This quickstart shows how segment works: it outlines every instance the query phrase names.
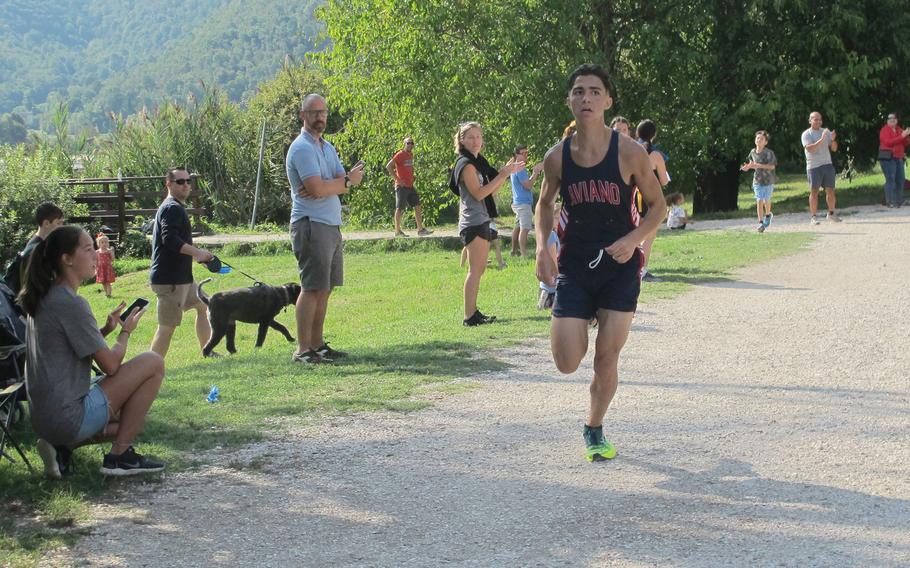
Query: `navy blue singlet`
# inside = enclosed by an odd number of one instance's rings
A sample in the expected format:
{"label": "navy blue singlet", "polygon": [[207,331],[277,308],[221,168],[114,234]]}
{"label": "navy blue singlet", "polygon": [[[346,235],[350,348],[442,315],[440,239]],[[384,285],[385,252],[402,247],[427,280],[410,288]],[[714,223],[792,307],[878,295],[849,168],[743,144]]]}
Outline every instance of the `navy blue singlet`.
{"label": "navy blue singlet", "polygon": [[558,229],[558,235],[562,244],[561,253],[579,253],[583,255],[607,247],[639,226],[640,215],[635,205],[634,187],[623,181],[619,166],[619,134],[613,130],[608,152],[600,163],[592,167],[581,167],[572,160],[570,147],[573,135],[564,141],[562,151],[562,177],[560,191],[563,204]]}

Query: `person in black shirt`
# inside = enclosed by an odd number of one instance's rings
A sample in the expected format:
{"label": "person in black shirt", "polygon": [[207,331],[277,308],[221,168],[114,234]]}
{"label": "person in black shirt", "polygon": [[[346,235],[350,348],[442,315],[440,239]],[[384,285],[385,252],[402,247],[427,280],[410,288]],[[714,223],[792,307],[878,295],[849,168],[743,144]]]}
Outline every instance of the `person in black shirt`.
{"label": "person in black shirt", "polygon": [[211,252],[193,246],[190,222],[184,204],[191,190],[190,175],[183,168],[172,168],[167,172],[166,181],[168,196],[157,210],[152,235],[152,261],[150,273],[151,290],[157,295],[157,310],[158,326],[150,349],[163,357],[167,352],[176,327],[181,323],[183,311],[196,309],[195,331],[201,347],[205,346],[212,334],[207,315],[207,306],[198,298],[197,283],[193,281],[192,262],[206,263],[214,258]]}
{"label": "person in black shirt", "polygon": [[64,224],[64,213],[59,207],[52,203],[46,202],[39,205],[36,210],[36,222],[38,226],[37,232],[28,242],[23,250],[12,260],[7,269],[4,278],[5,283],[16,297],[22,289],[22,277],[26,269],[28,259],[33,249],[41,242],[56,228]]}

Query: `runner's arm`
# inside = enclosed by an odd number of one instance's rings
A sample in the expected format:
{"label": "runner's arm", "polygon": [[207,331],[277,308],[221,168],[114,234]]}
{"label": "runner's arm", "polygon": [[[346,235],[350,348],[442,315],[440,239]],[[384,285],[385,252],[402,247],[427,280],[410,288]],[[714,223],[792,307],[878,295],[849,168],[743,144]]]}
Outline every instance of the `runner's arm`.
{"label": "runner's arm", "polygon": [[632,257],[636,249],[646,237],[656,232],[667,214],[667,205],[659,182],[653,171],[651,161],[642,146],[628,147],[629,158],[626,163],[630,166],[632,183],[637,186],[642,195],[643,201],[648,205],[648,210],[638,227],[605,249],[618,263],[625,263]]}

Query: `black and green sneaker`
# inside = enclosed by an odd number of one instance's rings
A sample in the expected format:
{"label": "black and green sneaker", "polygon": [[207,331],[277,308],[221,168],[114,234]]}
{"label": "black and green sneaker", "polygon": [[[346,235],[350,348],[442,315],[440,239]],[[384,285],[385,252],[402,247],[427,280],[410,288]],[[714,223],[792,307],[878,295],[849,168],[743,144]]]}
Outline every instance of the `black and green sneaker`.
{"label": "black and green sneaker", "polygon": [[585,424],[584,429],[584,437],[586,445],[586,458],[588,462],[601,461],[614,458],[616,454],[616,449],[609,441],[605,440],[602,425],[597,427],[591,427]]}

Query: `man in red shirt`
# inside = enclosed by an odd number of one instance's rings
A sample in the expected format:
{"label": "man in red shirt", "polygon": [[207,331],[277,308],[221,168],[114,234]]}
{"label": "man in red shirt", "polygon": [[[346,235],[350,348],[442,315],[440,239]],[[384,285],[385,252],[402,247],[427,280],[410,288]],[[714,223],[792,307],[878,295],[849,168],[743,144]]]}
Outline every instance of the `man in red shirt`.
{"label": "man in red shirt", "polygon": [[395,179],[396,209],[394,217],[396,237],[404,237],[408,236],[401,230],[401,221],[404,210],[408,206],[414,207],[417,227],[419,236],[425,236],[433,234],[422,225],[422,214],[419,197],[414,187],[413,158],[414,141],[408,136],[404,141],[404,148],[396,153],[386,165],[386,171]]}

